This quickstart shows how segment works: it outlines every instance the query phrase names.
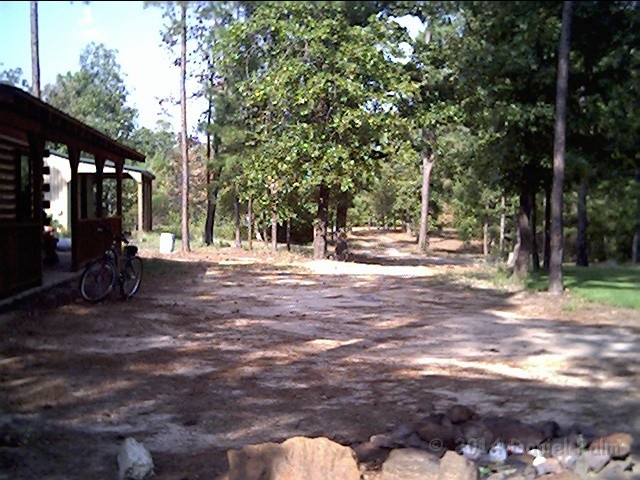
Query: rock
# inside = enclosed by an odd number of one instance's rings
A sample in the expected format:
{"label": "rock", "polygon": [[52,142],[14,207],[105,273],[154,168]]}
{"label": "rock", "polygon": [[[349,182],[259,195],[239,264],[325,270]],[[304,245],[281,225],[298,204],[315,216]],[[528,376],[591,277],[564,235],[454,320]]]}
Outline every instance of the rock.
{"label": "rock", "polygon": [[589,450],[584,452],[581,456],[586,462],[588,468],[596,473],[603,469],[605,465],[609,462],[611,458],[611,454],[607,451],[593,450]]}
{"label": "rock", "polygon": [[594,439],[589,446],[589,451],[593,451],[606,452],[610,454],[613,459],[624,459],[629,455],[633,442],[633,437],[627,433],[615,433],[607,436]]}
{"label": "rock", "polygon": [[389,455],[391,450],[377,445],[372,442],[365,442],[363,443],[352,447],[359,463],[372,463],[377,465],[381,465],[386,460]]}
{"label": "rock", "polygon": [[150,453],[144,445],[133,438],[129,437],[124,440],[119,450],[117,458],[119,469],[119,480],[145,480],[154,475],[154,464]]}
{"label": "rock", "polygon": [[563,468],[569,470],[574,470],[579,456],[580,456],[580,451],[577,447],[567,443],[552,443],[549,447],[548,455],[558,460],[558,461]]}
{"label": "rock", "polygon": [[228,480],[293,480],[297,479],[314,480],[323,480],[327,478],[337,478],[345,480],[360,480],[360,474],[353,450],[349,447],[343,446],[323,437],[315,438],[293,437],[286,440],[281,444],[267,443],[247,446],[239,450],[229,450],[227,453],[229,465],[229,472],[227,476]]}
{"label": "rock", "polygon": [[482,420],[482,421],[492,434],[493,440],[500,440],[508,444],[517,444],[523,446],[524,450],[526,451],[539,445],[545,440],[545,434],[535,427],[517,420],[498,417],[488,417]]}
{"label": "rock", "polygon": [[615,460],[610,462],[599,472],[598,477],[601,480],[626,480],[630,478],[638,478],[636,477],[631,477],[633,465],[633,462],[626,460]]}
{"label": "rock", "polygon": [[452,451],[447,451],[440,461],[438,480],[479,480],[479,471],[477,466],[475,463]]}
{"label": "rock", "polygon": [[578,424],[580,423],[575,423],[564,431],[562,436],[568,437],[573,443],[580,448],[584,448],[594,439],[598,437],[598,433],[595,428],[588,425]]}
{"label": "rock", "polygon": [[582,477],[581,477],[577,475],[573,472],[563,471],[564,472],[556,473],[544,476],[544,480],[582,480]]}
{"label": "rock", "polygon": [[491,431],[482,421],[472,420],[459,425],[460,433],[465,443],[487,452],[495,440]]}
{"label": "rock", "polygon": [[381,434],[377,435],[370,436],[370,443],[378,447],[391,449],[396,448],[400,446],[397,441],[397,440],[393,435],[387,434]]}
{"label": "rock", "polygon": [[[564,470],[560,463],[557,459],[550,458],[539,457],[535,459],[533,464],[536,469],[537,474],[540,475],[555,474],[560,473]],[[538,462],[538,460],[544,458],[544,460]]]}
{"label": "rock", "polygon": [[550,440],[558,437],[561,429],[558,423],[554,421],[544,421],[546,422],[541,422],[534,425],[537,430],[542,433],[543,437],[543,441]]}
{"label": "rock", "polygon": [[463,405],[454,405],[447,410],[445,414],[446,418],[453,424],[457,424],[465,422],[475,418],[476,414],[472,410],[467,407]]}
{"label": "rock", "polygon": [[380,480],[437,480],[439,473],[439,460],[437,456],[421,450],[410,448],[392,450],[388,459],[383,463]]}
{"label": "rock", "polygon": [[598,477],[599,480],[626,480],[635,477],[631,477],[632,470],[633,466],[633,462],[626,460],[612,460],[599,472]]}
{"label": "rock", "polygon": [[417,434],[423,441],[428,442],[432,450],[437,451],[443,449],[455,450],[461,436],[460,430],[455,426],[449,422],[446,418],[440,424],[435,418],[428,418],[421,423],[417,430]]}

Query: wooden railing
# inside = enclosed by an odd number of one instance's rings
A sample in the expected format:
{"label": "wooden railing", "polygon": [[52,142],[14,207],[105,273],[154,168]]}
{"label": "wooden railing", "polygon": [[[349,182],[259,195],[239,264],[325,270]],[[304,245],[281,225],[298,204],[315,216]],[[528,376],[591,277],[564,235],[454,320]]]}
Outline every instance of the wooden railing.
{"label": "wooden railing", "polygon": [[[87,262],[100,256],[110,246],[112,239],[109,235],[98,231],[99,219],[82,219],[77,222],[76,231],[73,237],[73,247],[76,253],[76,262],[75,269],[83,267]],[[116,236],[121,234],[121,217],[110,217],[101,219]]]}

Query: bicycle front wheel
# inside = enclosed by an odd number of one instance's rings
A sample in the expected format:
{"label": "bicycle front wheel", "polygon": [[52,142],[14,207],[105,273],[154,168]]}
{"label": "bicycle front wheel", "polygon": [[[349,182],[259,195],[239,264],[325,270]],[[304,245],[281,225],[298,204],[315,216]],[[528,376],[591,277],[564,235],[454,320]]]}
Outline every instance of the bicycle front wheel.
{"label": "bicycle front wheel", "polygon": [[97,261],[88,265],[82,275],[80,283],[80,291],[82,296],[86,301],[93,302],[97,302],[103,300],[111,291],[115,282],[116,276],[115,268],[109,262]]}
{"label": "bicycle front wheel", "polygon": [[143,271],[143,267],[141,257],[136,256],[126,258],[124,266],[122,270],[122,276],[120,284],[121,294],[122,298],[129,299],[134,296],[140,287]]}

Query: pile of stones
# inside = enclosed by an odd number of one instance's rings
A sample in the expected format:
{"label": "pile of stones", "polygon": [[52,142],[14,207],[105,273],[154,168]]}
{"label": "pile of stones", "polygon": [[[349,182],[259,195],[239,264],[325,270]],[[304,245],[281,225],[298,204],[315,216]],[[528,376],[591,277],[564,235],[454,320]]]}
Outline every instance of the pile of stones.
{"label": "pile of stones", "polygon": [[343,446],[326,438],[293,437],[281,443],[265,443],[228,451],[229,470],[223,480],[286,480],[293,479],[318,480],[529,480],[584,480],[588,479],[617,480],[640,480],[640,469],[632,452],[633,438],[629,433],[617,432],[602,435],[587,426],[577,425],[563,428],[554,421],[531,424],[518,420],[494,416],[480,416],[466,406],[455,405],[443,413],[432,415],[414,424],[398,426],[394,431],[372,436],[367,442]]}

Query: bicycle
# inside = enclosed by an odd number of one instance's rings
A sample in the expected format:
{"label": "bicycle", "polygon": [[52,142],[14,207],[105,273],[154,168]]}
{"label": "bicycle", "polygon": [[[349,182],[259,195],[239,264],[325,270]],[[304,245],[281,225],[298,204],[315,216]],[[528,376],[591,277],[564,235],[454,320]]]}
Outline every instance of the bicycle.
{"label": "bicycle", "polygon": [[[102,224],[97,228],[99,232],[109,234],[112,238],[111,244],[101,257],[88,263],[80,279],[80,293],[85,300],[93,303],[101,301],[111,293],[116,283],[119,284],[121,297],[126,300],[132,298],[139,289],[142,280],[143,266],[142,260],[138,255],[138,246],[129,245],[129,241],[122,235],[116,236],[106,225]],[[120,253],[119,242],[124,243],[123,253]]]}

